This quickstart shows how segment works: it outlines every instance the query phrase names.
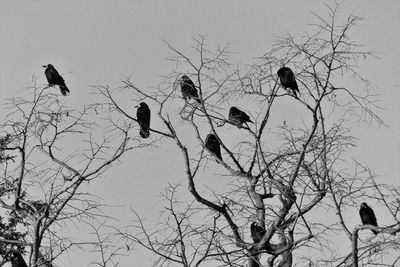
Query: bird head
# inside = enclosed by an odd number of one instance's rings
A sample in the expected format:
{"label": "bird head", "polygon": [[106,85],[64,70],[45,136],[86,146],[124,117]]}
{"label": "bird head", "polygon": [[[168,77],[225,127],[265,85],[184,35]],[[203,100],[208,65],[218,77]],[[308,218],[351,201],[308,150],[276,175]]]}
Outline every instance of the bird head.
{"label": "bird head", "polygon": [[253,228],[259,225],[257,222],[252,222],[251,226],[249,227]]}
{"label": "bird head", "polygon": [[368,206],[364,201],[361,205],[361,208],[367,208]]}
{"label": "bird head", "polygon": [[46,64],[48,65],[44,65],[41,67],[48,68],[54,68],[52,64]]}
{"label": "bird head", "polygon": [[178,80],[180,83],[185,83],[189,81],[190,80],[188,76],[184,75]]}
{"label": "bird head", "polygon": [[277,72],[278,77],[281,77],[282,76],[284,72],[286,67],[284,66],[280,68]]}
{"label": "bird head", "polygon": [[143,108],[147,106],[148,105],[144,102],[140,102],[139,105],[135,106],[135,108],[143,107],[141,108]]}
{"label": "bird head", "polygon": [[209,134],[208,134],[206,138],[206,142],[210,142],[219,143],[219,142],[216,136],[212,133],[211,133]]}

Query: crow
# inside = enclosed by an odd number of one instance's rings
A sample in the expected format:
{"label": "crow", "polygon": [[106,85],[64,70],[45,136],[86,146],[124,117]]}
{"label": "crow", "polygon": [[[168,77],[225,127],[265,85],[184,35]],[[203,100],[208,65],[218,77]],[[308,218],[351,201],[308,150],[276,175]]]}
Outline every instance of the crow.
{"label": "crow", "polygon": [[296,90],[299,94],[299,91],[297,83],[293,72],[290,68],[286,67],[283,67],[278,70],[277,74],[280,79],[281,84],[286,90],[286,88],[290,88],[292,91],[293,95],[297,98],[297,95]]}
{"label": "crow", "polygon": [[188,76],[184,75],[183,75],[179,81],[180,83],[182,95],[186,102],[187,99],[193,98],[199,103],[201,103],[201,101],[198,95],[197,89],[196,88],[193,82]]}
{"label": "crow", "polygon": [[221,160],[222,160],[220,146],[219,142],[215,135],[210,133],[210,134],[207,135],[205,142],[205,147],[213,154],[218,158]]}
{"label": "crow", "polygon": [[253,121],[251,121],[249,116],[246,113],[239,109],[233,106],[233,107],[230,108],[229,113],[229,122],[237,126],[242,126],[242,125],[244,122],[247,126],[248,128],[247,122],[253,123]]}
{"label": "crow", "polygon": [[[369,225],[378,226],[376,217],[375,216],[373,209],[368,206],[365,202],[363,202],[360,207],[359,213],[361,218],[362,224],[365,225]],[[376,235],[379,233],[374,230],[370,230]]]}
{"label": "crow", "polygon": [[260,226],[257,222],[253,222],[250,227],[251,236],[253,240],[254,243],[256,243],[260,242],[264,235],[265,235],[266,231],[263,227]]}
{"label": "crow", "polygon": [[19,252],[14,252],[12,257],[11,258],[10,263],[11,261],[11,266],[14,267],[28,267],[25,261]]}
{"label": "crow", "polygon": [[150,120],[151,112],[147,104],[143,102],[141,102],[138,107],[137,112],[137,121],[140,127],[140,131],[139,133],[142,138],[148,138],[150,134]]}
{"label": "crow", "polygon": [[45,73],[45,75],[49,84],[49,86],[53,86],[58,85],[62,94],[62,95],[66,96],[70,91],[67,87],[64,80],[59,74],[52,64],[48,64],[48,65],[41,66],[45,68],[46,68]]}

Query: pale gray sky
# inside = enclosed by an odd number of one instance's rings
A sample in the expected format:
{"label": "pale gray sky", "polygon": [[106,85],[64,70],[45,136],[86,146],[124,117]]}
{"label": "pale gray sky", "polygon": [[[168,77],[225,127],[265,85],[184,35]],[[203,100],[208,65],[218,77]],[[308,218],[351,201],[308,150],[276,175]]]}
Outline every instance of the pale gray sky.
{"label": "pale gray sky", "polygon": [[[172,54],[162,40],[166,40],[179,49],[186,50],[192,45],[192,38],[201,34],[207,36],[207,41],[211,47],[231,43],[232,63],[244,64],[252,62],[254,57],[259,56],[270,49],[275,37],[289,32],[296,36],[304,32],[308,24],[313,22],[310,10],[317,12],[325,11],[322,1],[241,1],[237,0],[167,1],[107,1],[103,0],[79,1],[4,1],[0,1],[0,89],[4,97],[21,94],[21,90],[32,85],[32,77],[36,77],[39,85],[46,84],[42,65],[52,63],[62,75],[72,93],[64,100],[73,106],[88,102],[93,89],[89,85],[102,84],[118,86],[125,75],[131,75],[136,85],[142,88],[155,86],[162,80],[161,75],[168,73],[174,66],[164,59]],[[354,156],[369,166],[377,174],[379,180],[399,185],[400,157],[400,79],[398,66],[400,38],[400,1],[359,0],[346,2],[344,12],[354,11],[367,20],[354,28],[353,39],[366,45],[366,49],[377,51],[378,59],[370,59],[362,64],[360,71],[380,88],[381,104],[385,109],[378,112],[390,127],[364,126],[354,132],[359,140]],[[158,217],[157,209],[160,199],[158,195],[167,184],[182,181],[184,174],[179,155],[173,145],[165,142],[165,146],[157,150],[144,151],[142,157],[132,154],[124,160],[122,165],[116,167],[100,181],[90,186],[105,200],[116,205],[132,206],[150,220]],[[138,250],[129,257],[122,259],[120,266],[149,266],[147,255]],[[59,266],[87,266],[81,262],[82,253],[72,253],[60,260]],[[123,216],[127,209],[113,212],[123,222],[129,223],[129,218]],[[148,169],[148,160],[157,158],[161,167]],[[132,106],[132,114],[137,103],[126,103]],[[358,223],[356,216],[354,224]]]}

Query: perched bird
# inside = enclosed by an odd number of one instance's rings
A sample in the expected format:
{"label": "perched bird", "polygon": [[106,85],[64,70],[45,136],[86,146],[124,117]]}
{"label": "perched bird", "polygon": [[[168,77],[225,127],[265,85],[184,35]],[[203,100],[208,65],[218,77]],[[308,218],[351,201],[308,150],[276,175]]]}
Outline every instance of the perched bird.
{"label": "perched bird", "polygon": [[197,89],[196,88],[193,82],[188,76],[184,75],[183,75],[179,81],[180,83],[182,95],[185,100],[192,98],[193,98],[199,103],[201,103],[201,101],[198,95]]}
{"label": "perched bird", "polygon": [[257,222],[253,222],[250,227],[251,236],[253,240],[254,243],[256,243],[260,242],[264,235],[265,235],[266,231],[263,227],[260,226]]}
{"label": "perched bird", "polygon": [[218,158],[221,160],[222,160],[220,146],[219,142],[215,135],[210,133],[210,134],[207,135],[205,142],[205,147],[213,154]]}
{"label": "perched bird", "polygon": [[229,121],[233,124],[237,126],[242,126],[243,122],[244,124],[245,122],[248,127],[247,122],[253,123],[250,119],[250,118],[246,113],[239,109],[233,106],[233,107],[230,108],[229,113]]}
{"label": "perched bird", "polygon": [[150,130],[149,132],[150,126],[150,120],[151,112],[147,104],[143,102],[141,102],[138,107],[137,112],[137,121],[140,127],[140,131],[139,133],[142,138],[148,138],[150,134]]}
{"label": "perched bird", "polygon": [[10,261],[11,262],[11,266],[14,267],[27,267],[27,265],[25,261],[19,252],[14,252],[12,257]]}
{"label": "perched bird", "polygon": [[50,86],[53,86],[58,85],[62,94],[62,95],[66,96],[70,91],[67,87],[64,80],[59,74],[52,64],[48,64],[48,65],[41,66],[45,68],[46,68],[45,73],[45,75]]}
{"label": "perched bird", "polygon": [[[369,225],[378,226],[376,217],[375,216],[373,209],[368,206],[365,202],[363,202],[360,207],[359,213],[361,218],[362,224],[365,225]],[[379,234],[374,230],[370,230],[376,235]]]}
{"label": "perched bird", "polygon": [[297,98],[297,95],[296,90],[299,94],[299,91],[297,83],[293,72],[290,68],[286,67],[283,67],[278,70],[277,74],[280,79],[281,84],[286,90],[286,88],[290,88],[292,91],[293,95]]}

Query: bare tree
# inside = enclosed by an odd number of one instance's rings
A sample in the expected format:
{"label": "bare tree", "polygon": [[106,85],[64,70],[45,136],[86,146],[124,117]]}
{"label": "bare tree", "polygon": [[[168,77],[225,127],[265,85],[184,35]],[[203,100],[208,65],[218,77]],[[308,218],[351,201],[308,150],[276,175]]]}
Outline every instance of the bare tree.
{"label": "bare tree", "polygon": [[[351,130],[356,124],[367,123],[385,125],[378,115],[374,85],[358,73],[361,61],[375,55],[351,39],[351,29],[363,19],[353,14],[343,19],[338,5],[327,6],[328,16],[313,14],[315,22],[306,35],[297,37],[287,35],[277,39],[273,48],[244,70],[234,70],[229,62],[230,53],[226,47],[209,50],[202,36],[194,40],[193,49],[185,53],[166,41],[173,54],[169,60],[175,64],[175,70],[166,76],[165,81],[152,91],[139,88],[128,77],[122,90],[138,102],[147,101],[163,123],[163,129],[150,128],[152,140],[156,143],[162,138],[170,139],[181,152],[188,190],[196,202],[184,205],[174,197],[178,188],[169,186],[165,195],[167,205],[159,225],[148,226],[137,213],[135,224],[119,232],[130,247],[135,243],[154,253],[156,259],[152,266],[200,266],[209,260],[222,266],[267,266],[319,265],[346,266],[379,262],[393,267],[400,258],[388,263],[384,256],[398,252],[400,241],[394,234],[399,231],[399,188],[375,183],[374,176],[366,166],[349,159],[346,153],[357,144]],[[392,225],[380,227],[365,225],[351,229],[344,215],[346,211],[357,212],[362,199],[370,200],[388,210],[392,216]],[[228,108],[238,101],[249,108],[242,107],[256,123],[250,127],[237,125],[227,119]],[[276,71],[283,66],[289,67],[294,71],[300,91],[299,97],[281,87]],[[100,94],[107,99],[103,106],[118,111],[126,120],[135,121],[121,106],[117,94],[113,94],[108,87],[98,87]],[[182,75],[187,75],[194,81],[200,101],[181,97],[179,82]],[[201,177],[213,175],[227,178],[224,190],[199,189]],[[209,152],[204,145],[207,133],[215,134],[222,151],[222,160]],[[251,241],[249,227],[253,220],[266,230],[259,242]],[[357,233],[366,229],[375,229],[380,235],[374,240],[361,240]],[[347,237],[347,250],[342,244],[335,246],[331,236]],[[327,211],[332,214],[327,221],[320,214]],[[286,112],[289,123],[278,114]]]}
{"label": "bare tree", "polygon": [[[112,121],[112,115],[109,111],[96,110],[94,106],[85,106],[80,110],[67,106],[60,95],[54,94],[46,87],[35,86],[28,89],[27,97],[16,97],[9,100],[5,107],[9,112],[1,126],[3,136],[0,142],[2,182],[0,188],[0,203],[6,217],[2,217],[0,245],[2,263],[11,259],[17,255],[28,253],[28,266],[53,266],[51,262],[73,246],[81,246],[84,242],[74,242],[64,230],[69,225],[85,222],[89,224],[98,218],[108,219],[101,211],[103,204],[99,203],[96,197],[86,191],[88,183],[99,178],[126,152],[131,149],[129,132],[131,128],[131,124],[125,124],[124,127],[116,128]],[[96,246],[102,242],[94,242]]]}
{"label": "bare tree", "polygon": [[[92,252],[99,255],[93,266],[117,266],[119,257],[139,246],[155,254],[154,266],[245,266],[292,266],[296,264],[312,266],[356,266],[372,264],[395,266],[398,262],[400,220],[399,187],[377,183],[373,172],[366,166],[350,159],[347,154],[357,143],[351,129],[361,123],[385,125],[379,117],[374,85],[358,73],[362,60],[375,55],[350,39],[351,29],[362,19],[352,13],[343,20],[337,3],[334,7],[327,6],[328,16],[313,15],[316,23],[311,25],[310,34],[297,37],[287,35],[277,39],[273,47],[247,67],[235,70],[229,61],[230,53],[227,46],[209,50],[204,37],[195,38],[192,50],[185,52],[166,42],[174,55],[169,58],[176,67],[156,89],[148,90],[139,89],[129,77],[125,80],[119,94],[104,86],[96,86],[103,102],[91,103],[80,110],[69,107],[46,88],[30,87],[29,97],[10,98],[6,107],[10,111],[1,125],[0,148],[0,167],[3,178],[0,187],[0,204],[4,211],[0,218],[0,263],[22,261],[24,253],[30,266],[52,266],[55,259],[74,246],[92,246]],[[164,194],[165,204],[158,224],[148,226],[142,217],[133,210],[134,224],[121,229],[107,227],[110,218],[101,213],[103,204],[85,190],[87,183],[97,179],[130,149],[158,145],[165,140],[173,142],[181,155],[190,201],[180,198],[181,186],[168,185]],[[161,128],[150,127],[150,138],[145,143],[138,136],[137,119],[122,107],[119,101],[125,92],[137,102],[146,101],[162,123]],[[352,226],[345,217],[347,212],[357,212],[362,200],[367,200],[391,214],[390,224]],[[95,241],[75,242],[63,233],[64,226],[83,221],[92,228]],[[277,72],[283,66],[289,67],[294,71],[300,93],[287,92],[281,85]],[[243,125],[226,117],[229,109],[238,102],[254,123]],[[180,83],[182,75],[186,75],[195,83],[196,97],[190,90],[182,97]],[[203,189],[201,179],[208,176],[215,177],[215,184],[226,183],[217,190],[210,185]],[[221,157],[206,144],[209,133],[216,137],[212,146],[221,148]],[[372,229],[379,234],[367,239],[364,234]],[[330,239],[337,235],[343,240],[340,246]],[[250,224],[257,222],[257,233],[251,233]],[[117,235],[125,246],[112,244]],[[320,213],[333,215],[328,219]]]}

